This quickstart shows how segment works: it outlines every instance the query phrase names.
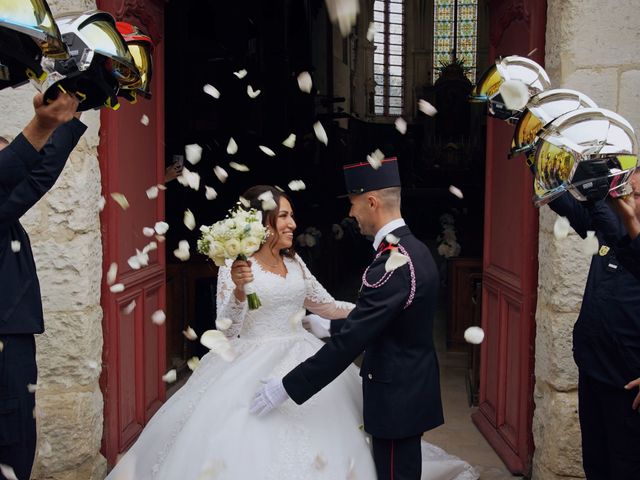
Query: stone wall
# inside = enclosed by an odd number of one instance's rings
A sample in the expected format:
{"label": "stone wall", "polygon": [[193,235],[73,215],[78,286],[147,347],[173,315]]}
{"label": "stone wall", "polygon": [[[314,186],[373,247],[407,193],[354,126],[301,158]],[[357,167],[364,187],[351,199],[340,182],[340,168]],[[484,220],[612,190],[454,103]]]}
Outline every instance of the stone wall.
{"label": "stone wall", "polygon": [[[39,373],[37,396],[38,452],[32,478],[66,480],[103,479],[106,471],[106,462],[99,452],[101,443],[103,419],[103,401],[99,383],[102,348],[102,311],[100,303],[100,291],[102,252],[98,204],[101,188],[97,153],[100,114],[94,111],[83,113],[81,119],[89,128],[70,157],[65,168],[53,189],[20,220],[30,236],[41,285],[46,332],[37,336],[37,353]],[[7,89],[0,92],[0,135],[15,137],[33,116],[32,99],[36,91],[30,84],[16,89]],[[87,10],[95,7],[95,1],[71,0],[48,0],[55,15],[62,12]]]}
{"label": "stone wall", "polygon": [[[535,410],[533,424],[535,446],[533,478],[548,480],[584,477],[581,465],[581,446],[577,410],[577,370],[572,358],[571,332],[579,311],[590,259],[581,253],[581,239],[572,231],[568,238],[558,241],[553,237],[553,226],[556,216],[547,206],[540,210],[539,255],[539,279],[537,313]],[[616,111],[629,120],[637,131],[640,127],[640,31],[637,27],[640,17],[636,0],[548,0],[545,65],[554,86],[576,89],[588,95],[601,107]]]}

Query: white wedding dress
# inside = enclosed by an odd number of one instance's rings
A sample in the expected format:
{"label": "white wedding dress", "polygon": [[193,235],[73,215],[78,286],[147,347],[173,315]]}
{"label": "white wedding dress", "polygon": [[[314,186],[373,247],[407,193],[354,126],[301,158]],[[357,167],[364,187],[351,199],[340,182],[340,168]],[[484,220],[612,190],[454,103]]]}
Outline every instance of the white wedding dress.
{"label": "white wedding dress", "polygon": [[[283,376],[298,364],[316,352],[324,344],[301,326],[299,313],[303,307],[326,318],[344,318],[354,305],[344,302],[336,302],[311,274],[300,258],[284,260],[289,273],[284,277],[263,270],[255,260],[252,264],[255,288],[263,305],[256,311],[247,311],[246,302],[238,303],[232,293],[234,287],[228,267],[221,267],[218,277],[217,316],[234,321],[226,332],[236,356],[231,362],[225,361],[212,351],[205,355],[187,383],[163,405],[144,429],[137,441],[108,476],[107,480],[343,480],[375,480],[376,475],[368,437],[362,429],[362,392],[357,366],[352,365],[333,382],[300,407],[290,400],[266,416],[258,417],[249,413],[249,406],[263,379]],[[470,465],[423,441],[423,480],[472,480],[478,477]]]}

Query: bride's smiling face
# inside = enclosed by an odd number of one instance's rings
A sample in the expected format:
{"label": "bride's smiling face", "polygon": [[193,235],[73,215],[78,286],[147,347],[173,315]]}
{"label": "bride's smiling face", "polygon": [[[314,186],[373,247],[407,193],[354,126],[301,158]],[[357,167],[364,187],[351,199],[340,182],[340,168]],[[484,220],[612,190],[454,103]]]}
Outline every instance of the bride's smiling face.
{"label": "bride's smiling face", "polygon": [[292,207],[289,201],[282,196],[279,201],[279,210],[277,214],[275,225],[275,242],[274,246],[276,250],[291,248],[293,244],[293,236],[296,228],[296,224],[294,219]]}

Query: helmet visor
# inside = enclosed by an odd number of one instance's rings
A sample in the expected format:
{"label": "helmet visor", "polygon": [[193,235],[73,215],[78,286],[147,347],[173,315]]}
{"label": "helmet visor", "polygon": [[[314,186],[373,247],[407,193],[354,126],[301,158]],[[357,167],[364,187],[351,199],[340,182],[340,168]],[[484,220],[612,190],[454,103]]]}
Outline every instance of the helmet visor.
{"label": "helmet visor", "polygon": [[469,100],[473,102],[483,102],[488,100],[498,94],[500,86],[503,82],[503,80],[495,64],[485,71],[470,94]]}
{"label": "helmet visor", "polygon": [[151,55],[148,47],[141,43],[128,43],[128,47],[137,68],[140,74],[140,84],[139,89],[148,94],[150,90],[150,85],[152,73],[152,68]]}
{"label": "helmet visor", "polygon": [[536,151],[533,167],[535,175],[534,182],[535,202],[538,206],[547,203],[567,189],[573,173],[575,165],[575,159],[572,154],[553,144],[546,141],[541,141]]}
{"label": "helmet visor", "polygon": [[529,110],[525,110],[524,114],[519,119],[515,129],[512,145],[511,156],[513,156],[531,149],[535,147],[534,143],[536,140],[537,134],[543,126],[541,121]]}

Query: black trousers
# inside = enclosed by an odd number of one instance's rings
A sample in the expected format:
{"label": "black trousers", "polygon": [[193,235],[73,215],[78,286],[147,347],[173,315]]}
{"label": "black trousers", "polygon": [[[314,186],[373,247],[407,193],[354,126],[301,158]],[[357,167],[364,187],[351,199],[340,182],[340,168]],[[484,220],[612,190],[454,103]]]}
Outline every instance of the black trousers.
{"label": "black trousers", "polygon": [[421,435],[411,437],[402,439],[383,439],[372,437],[373,454],[377,475],[377,480],[420,480],[422,466],[421,443]]}
{"label": "black trousers", "polygon": [[583,465],[587,480],[640,479],[640,412],[632,410],[632,403],[638,392],[638,388],[628,391],[621,386],[617,388],[598,381],[581,371],[579,378],[579,412],[582,440]]}
{"label": "black trousers", "polygon": [[[3,346],[0,356],[0,462],[13,468],[18,480],[29,480],[34,460],[36,444],[36,422],[34,418],[35,394],[28,391],[28,384],[37,384],[37,375],[35,341],[34,335],[0,335],[0,340]],[[0,472],[0,479],[5,480],[4,476]]]}

